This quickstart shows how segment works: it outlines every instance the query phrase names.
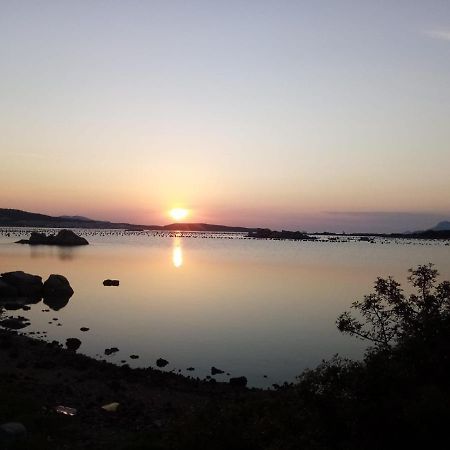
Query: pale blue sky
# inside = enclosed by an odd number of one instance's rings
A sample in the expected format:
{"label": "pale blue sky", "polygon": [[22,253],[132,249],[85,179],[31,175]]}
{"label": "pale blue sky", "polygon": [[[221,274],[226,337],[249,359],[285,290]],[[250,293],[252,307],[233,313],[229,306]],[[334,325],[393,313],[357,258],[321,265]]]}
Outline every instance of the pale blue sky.
{"label": "pale blue sky", "polygon": [[153,223],[168,223],[165,211],[175,205],[193,210],[189,220],[316,230],[398,230],[424,227],[450,215],[450,1],[88,1],[0,1],[0,184],[0,206],[61,214],[82,214],[106,219]]}

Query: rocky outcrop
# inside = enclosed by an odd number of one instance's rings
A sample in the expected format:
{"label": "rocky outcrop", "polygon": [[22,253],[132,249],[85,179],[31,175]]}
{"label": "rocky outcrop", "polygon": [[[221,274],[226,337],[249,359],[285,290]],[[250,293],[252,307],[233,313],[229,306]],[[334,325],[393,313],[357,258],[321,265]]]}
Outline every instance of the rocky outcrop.
{"label": "rocky outcrop", "polygon": [[88,241],[84,238],[79,236],[71,230],[64,230],[59,231],[56,235],[50,235],[48,236],[44,233],[32,232],[29,239],[17,241],[18,244],[40,245],[72,246],[89,245]]}
{"label": "rocky outcrop", "polygon": [[16,297],[39,298],[41,297],[42,289],[43,288],[42,279],[40,276],[28,274],[22,271],[15,271],[1,274],[1,278],[2,286],[1,291],[7,293],[10,298]]}
{"label": "rocky outcrop", "polygon": [[28,304],[37,303],[43,298],[45,303],[54,310],[59,310],[67,304],[74,292],[67,279],[63,275],[52,274],[43,284],[40,276],[29,274],[22,271],[17,271],[13,272],[7,272],[0,275],[0,304],[7,309],[11,310],[23,308]]}

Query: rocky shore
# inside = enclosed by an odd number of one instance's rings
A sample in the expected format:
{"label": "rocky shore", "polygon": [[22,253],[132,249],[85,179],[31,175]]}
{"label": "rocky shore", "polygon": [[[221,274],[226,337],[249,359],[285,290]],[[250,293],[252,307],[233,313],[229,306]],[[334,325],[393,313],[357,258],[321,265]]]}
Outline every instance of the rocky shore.
{"label": "rocky shore", "polygon": [[[373,293],[365,296],[363,302],[353,302],[352,309],[367,311],[367,305],[377,305],[392,323],[387,331],[399,334],[385,342],[386,328],[379,325],[379,315],[365,316],[367,322],[361,323],[347,311],[338,316],[337,327],[341,331],[352,335],[368,329],[368,336],[376,345],[369,348],[362,361],[353,361],[336,356],[312,370],[304,370],[294,383],[275,386],[275,390],[246,389],[245,378],[232,378],[229,383],[220,383],[213,379],[202,380],[151,368],[132,369],[124,362],[121,367],[76,353],[81,341],[75,337],[67,339],[65,345],[54,341],[37,340],[13,330],[0,330],[0,450],[79,450],[84,449],[145,450],[228,450],[232,449],[253,450],[369,450],[411,448],[440,448],[448,439],[446,428],[450,414],[450,361],[448,357],[450,337],[450,281],[436,282],[438,273],[430,263],[410,270],[410,280],[417,292],[406,297],[396,280],[378,278]],[[169,362],[160,357],[155,364],[163,368]],[[223,373],[222,369],[212,366],[211,375]],[[397,309],[387,310],[385,303],[398,305]],[[113,354],[117,349],[113,347],[105,350]]]}
{"label": "rocky shore", "polygon": [[[173,429],[190,415],[199,413],[209,403],[234,401],[252,391],[241,387],[235,387],[229,384],[201,380],[152,369],[131,369],[127,365],[119,366],[96,360],[63,348],[58,342],[47,343],[12,331],[0,330],[0,398],[0,423],[21,423],[27,431],[11,448],[41,449],[74,449],[131,448],[143,439],[147,442],[159,442],[159,448],[171,448],[167,433],[173,437]],[[57,412],[58,407],[70,408],[74,415]],[[102,407],[117,403],[111,411]]]}

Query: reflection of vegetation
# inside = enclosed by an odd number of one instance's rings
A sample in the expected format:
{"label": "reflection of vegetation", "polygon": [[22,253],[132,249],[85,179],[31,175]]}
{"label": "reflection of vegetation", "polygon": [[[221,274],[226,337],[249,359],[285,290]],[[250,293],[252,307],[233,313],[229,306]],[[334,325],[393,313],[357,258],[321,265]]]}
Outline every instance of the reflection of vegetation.
{"label": "reflection of vegetation", "polygon": [[375,345],[367,353],[363,361],[355,362],[336,357],[313,370],[304,371],[296,384],[286,385],[273,392],[253,392],[240,396],[228,403],[218,398],[203,415],[192,415],[186,428],[179,429],[176,445],[182,448],[310,449],[347,449],[351,450],[391,448],[402,449],[410,447],[436,448],[441,437],[447,442],[446,429],[450,414],[450,282],[436,284],[437,272],[430,264],[410,271],[409,280],[418,292],[406,298],[397,282],[391,278],[376,280],[374,293],[353,304],[353,308],[359,311],[361,318],[357,319],[346,312],[338,318],[338,326],[341,331],[372,341]]}

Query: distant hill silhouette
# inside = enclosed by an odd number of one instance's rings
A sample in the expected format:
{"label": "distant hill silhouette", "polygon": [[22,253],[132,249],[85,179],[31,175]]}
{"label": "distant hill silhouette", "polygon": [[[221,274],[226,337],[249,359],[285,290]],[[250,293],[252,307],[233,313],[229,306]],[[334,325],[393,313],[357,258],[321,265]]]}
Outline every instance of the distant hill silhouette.
{"label": "distant hill silhouette", "polygon": [[215,224],[197,223],[175,223],[160,227],[162,230],[179,231],[205,231],[212,232],[210,231],[223,232],[248,232],[253,229],[248,228],[244,227],[239,227],[220,225]]}
{"label": "distant hill silhouette", "polygon": [[[102,229],[120,229],[133,231],[146,230],[176,231],[225,232],[236,232],[249,233],[250,237],[280,238],[293,239],[302,238],[300,232],[296,232],[286,231],[278,232],[262,228],[252,228],[237,226],[230,226],[217,224],[197,223],[174,223],[162,226],[158,225],[147,225],[95,220],[82,216],[61,216],[57,217],[43,214],[35,213],[14,209],[4,209],[0,208],[0,227],[26,227],[49,228],[79,228]],[[360,236],[377,236],[391,238],[430,239],[450,239],[450,221],[442,221],[430,230],[418,231],[411,233],[350,233],[347,235]],[[339,233],[310,233],[312,234],[339,235]],[[300,233],[299,237],[294,233]]]}
{"label": "distant hill silhouette", "polygon": [[36,213],[13,209],[0,209],[0,226],[5,227],[33,227],[52,228],[81,228],[132,229],[145,227],[146,228],[159,229],[162,228],[155,225],[137,225],[126,223],[117,223],[106,221],[93,220],[80,216],[63,216],[57,217]]}
{"label": "distant hill silhouette", "polygon": [[73,215],[75,216],[66,215],[62,215],[64,216],[58,216],[59,218],[67,220],[67,219],[72,220],[72,219],[77,220],[89,221],[93,221],[93,219],[83,216]]}
{"label": "distant hill silhouette", "polygon": [[163,226],[155,225],[146,225],[94,220],[81,216],[60,216],[56,217],[42,214],[13,209],[4,209],[0,208],[0,227],[29,227],[52,228],[94,228],[113,229],[136,230],[156,230],[179,231],[231,232],[247,232],[254,231],[254,228],[237,227],[222,225],[199,223],[175,223]]}
{"label": "distant hill silhouette", "polygon": [[436,226],[432,228],[432,230],[437,231],[439,231],[450,230],[450,221],[440,221]]}

